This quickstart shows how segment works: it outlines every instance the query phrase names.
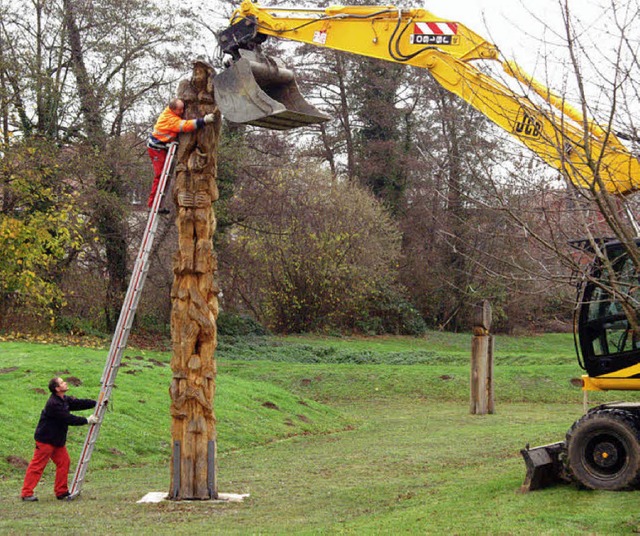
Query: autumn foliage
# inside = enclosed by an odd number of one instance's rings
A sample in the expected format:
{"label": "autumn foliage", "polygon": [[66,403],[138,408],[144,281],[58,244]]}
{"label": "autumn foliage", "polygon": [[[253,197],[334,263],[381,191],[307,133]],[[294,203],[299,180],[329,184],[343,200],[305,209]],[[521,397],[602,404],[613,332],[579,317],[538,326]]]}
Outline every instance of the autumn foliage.
{"label": "autumn foliage", "polygon": [[376,309],[383,289],[400,289],[395,279],[400,258],[400,235],[394,222],[369,192],[347,181],[333,180],[327,172],[311,165],[301,170],[283,169],[238,189],[232,204],[240,219],[226,235],[223,253],[224,303],[252,311],[259,319],[276,331],[295,332],[317,330],[358,328],[358,323]]}
{"label": "autumn foliage", "polygon": [[33,316],[51,322],[55,319],[58,309],[65,305],[66,299],[59,282],[65,266],[77,256],[83,243],[83,232],[87,231],[83,217],[79,212],[81,205],[72,187],[72,172],[69,157],[55,147],[32,139],[29,143],[15,144],[8,148],[4,158],[0,160],[0,204],[3,208],[0,212],[0,315],[0,327],[14,315],[21,317]]}

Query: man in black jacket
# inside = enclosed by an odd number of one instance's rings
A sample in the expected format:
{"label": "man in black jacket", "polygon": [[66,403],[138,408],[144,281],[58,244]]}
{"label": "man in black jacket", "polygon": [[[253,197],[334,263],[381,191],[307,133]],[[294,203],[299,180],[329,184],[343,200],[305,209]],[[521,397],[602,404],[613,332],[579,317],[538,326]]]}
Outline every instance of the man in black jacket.
{"label": "man in black jacket", "polygon": [[68,426],[76,426],[90,424],[95,424],[99,421],[96,416],[92,415],[87,418],[73,415],[69,411],[91,409],[96,405],[96,401],[88,399],[78,399],[65,395],[69,388],[66,382],[62,378],[56,377],[49,382],[49,389],[51,394],[42,412],[34,435],[36,443],[34,455],[27,469],[21,495],[22,500],[31,502],[39,500],[34,495],[34,491],[49,460],[53,460],[56,466],[54,489],[57,499],[62,500],[69,497],[68,484],[68,475],[70,463],[70,458],[65,445],[67,436]]}

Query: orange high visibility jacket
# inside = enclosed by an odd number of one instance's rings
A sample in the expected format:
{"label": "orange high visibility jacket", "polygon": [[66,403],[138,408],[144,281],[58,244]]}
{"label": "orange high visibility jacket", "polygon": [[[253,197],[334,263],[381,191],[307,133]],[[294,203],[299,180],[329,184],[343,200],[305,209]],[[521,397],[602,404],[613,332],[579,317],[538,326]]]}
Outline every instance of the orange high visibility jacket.
{"label": "orange high visibility jacket", "polygon": [[202,118],[186,120],[181,117],[168,107],[163,110],[155,124],[154,129],[149,139],[148,146],[159,149],[165,148],[168,143],[176,140],[179,133],[186,132],[191,132],[203,126],[204,122]]}

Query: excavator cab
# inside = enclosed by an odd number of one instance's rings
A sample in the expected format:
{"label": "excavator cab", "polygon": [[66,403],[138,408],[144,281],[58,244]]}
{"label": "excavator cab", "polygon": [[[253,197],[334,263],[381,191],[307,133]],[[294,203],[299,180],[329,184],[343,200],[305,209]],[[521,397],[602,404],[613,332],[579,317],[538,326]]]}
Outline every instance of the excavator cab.
{"label": "excavator cab", "polygon": [[[600,260],[593,263],[591,277],[581,290],[580,307],[578,311],[577,331],[582,368],[586,371],[589,380],[598,383],[600,377],[613,374],[621,379],[617,380],[612,378],[608,381],[619,381],[621,385],[620,389],[625,389],[625,381],[634,381],[624,371],[640,362],[640,336],[632,329],[619,299],[616,299],[608,288],[610,284],[598,285],[597,280],[608,282],[610,277],[609,270],[613,270],[618,292],[622,294],[632,303],[640,303],[640,279],[632,261],[619,241],[611,241],[604,244],[605,249],[610,268],[606,268]],[[615,385],[609,385],[605,388],[615,389]]]}
{"label": "excavator cab", "polygon": [[267,37],[257,33],[257,27],[254,20],[247,18],[231,26],[219,34],[218,38],[222,52],[231,55],[230,63],[225,70],[214,77],[214,88],[216,102],[223,116],[232,123],[247,124],[277,130],[286,130],[327,121],[329,118],[305,100],[298,87],[293,71],[287,68],[281,60],[270,57],[262,53],[259,45]]}

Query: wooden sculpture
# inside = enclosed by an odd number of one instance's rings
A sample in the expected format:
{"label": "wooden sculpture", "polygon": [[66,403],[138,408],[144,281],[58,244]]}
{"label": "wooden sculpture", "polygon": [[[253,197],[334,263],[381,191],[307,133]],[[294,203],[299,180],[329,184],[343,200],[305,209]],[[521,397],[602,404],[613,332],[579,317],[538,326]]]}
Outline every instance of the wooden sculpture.
{"label": "wooden sculpture", "polygon": [[215,279],[217,264],[212,240],[216,225],[213,203],[219,197],[216,183],[217,147],[221,124],[220,114],[215,103],[213,89],[213,69],[205,62],[195,61],[191,79],[180,82],[177,94],[185,103],[185,119],[201,117],[209,113],[216,113],[216,121],[191,133],[180,134],[175,172],[176,176],[173,193],[177,211],[178,248],[173,261],[174,280],[171,293],[172,307],[171,320],[172,352],[171,367],[173,374],[170,389],[172,424],[171,429],[173,449],[172,453],[170,499],[217,499],[216,464],[216,422],[213,405],[216,375],[215,350],[217,342],[216,321],[218,314],[218,289]]}

